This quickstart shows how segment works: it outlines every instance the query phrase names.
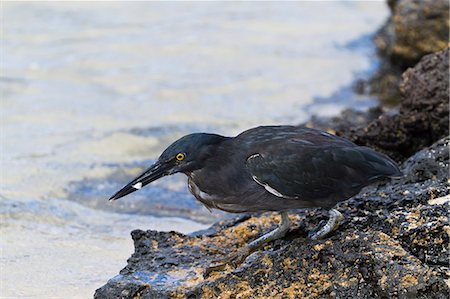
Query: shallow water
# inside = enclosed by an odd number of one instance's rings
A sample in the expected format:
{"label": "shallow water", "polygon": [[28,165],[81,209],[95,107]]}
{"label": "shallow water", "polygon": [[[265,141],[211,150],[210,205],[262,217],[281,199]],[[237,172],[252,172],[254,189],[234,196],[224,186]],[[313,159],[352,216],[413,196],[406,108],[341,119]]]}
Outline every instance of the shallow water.
{"label": "shallow water", "polygon": [[[311,114],[333,115],[349,105],[361,109],[375,105],[375,100],[352,92],[351,85],[357,77],[365,76],[377,66],[370,37],[388,16],[384,2],[208,3],[180,2],[174,3],[122,2],[94,3],[39,2],[17,3],[3,3],[1,103],[1,169],[2,297],[87,297],[123,267],[133,248],[128,233],[135,228],[191,232],[202,228],[223,214],[210,214],[188,194],[183,175],[165,179],[113,204],[106,200],[113,192],[155,159],[163,148],[181,135],[196,131],[207,131],[233,135],[249,127],[264,124],[297,124],[308,119]],[[166,216],[189,218],[194,221]]]}

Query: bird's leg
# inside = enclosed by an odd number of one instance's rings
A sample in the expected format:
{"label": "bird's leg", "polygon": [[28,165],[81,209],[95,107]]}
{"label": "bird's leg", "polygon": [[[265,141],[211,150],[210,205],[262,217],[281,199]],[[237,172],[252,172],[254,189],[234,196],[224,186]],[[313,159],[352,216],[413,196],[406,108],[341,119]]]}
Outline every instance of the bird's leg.
{"label": "bird's leg", "polygon": [[218,260],[219,264],[210,266],[206,271],[206,275],[213,271],[220,270],[224,269],[226,265],[231,264],[236,266],[243,262],[249,255],[270,241],[278,239],[284,236],[289,229],[290,225],[290,220],[286,211],[282,211],[281,214],[281,220],[279,226],[275,229],[253,241],[243,247],[239,248],[238,251],[227,258],[223,260],[219,261]]}
{"label": "bird's leg", "polygon": [[268,233],[249,243],[246,247],[248,247],[250,250],[249,254],[260,248],[265,244],[273,240],[275,240],[284,237],[290,226],[290,220],[286,211],[282,211],[284,212],[281,212],[281,219],[280,223],[278,227],[272,231]]}
{"label": "bird's leg", "polygon": [[329,218],[325,225],[322,226],[322,222],[317,226],[309,232],[308,236],[312,239],[316,240],[321,239],[322,239],[338,228],[340,223],[344,217],[343,216],[339,211],[335,209],[331,209],[329,212]]}

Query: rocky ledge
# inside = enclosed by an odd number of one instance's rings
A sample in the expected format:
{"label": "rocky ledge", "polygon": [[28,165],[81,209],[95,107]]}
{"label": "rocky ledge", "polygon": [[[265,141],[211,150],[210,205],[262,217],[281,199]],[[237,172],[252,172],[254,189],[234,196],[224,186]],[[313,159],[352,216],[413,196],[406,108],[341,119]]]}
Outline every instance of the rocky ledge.
{"label": "rocky ledge", "polygon": [[363,85],[367,91],[378,96],[382,103],[389,105],[398,103],[399,97],[399,84],[401,79],[401,75],[408,67],[412,67],[424,56],[447,48],[449,43],[449,30],[450,26],[449,17],[449,0],[387,0],[390,8],[391,14],[384,25],[378,32],[375,37],[374,41],[380,55],[380,68],[369,81],[367,85]]}
{"label": "rocky ledge", "polygon": [[433,53],[442,50],[448,46],[449,28],[450,24],[449,19],[449,2],[446,0],[387,0],[391,11],[391,15],[385,24],[378,33],[375,39],[375,44],[383,55],[389,58],[392,63],[405,67],[409,67],[414,65],[425,55]]}
{"label": "rocky ledge", "polygon": [[279,217],[276,213],[257,215],[244,215],[234,219],[217,223],[207,230],[188,235],[172,232],[134,230],[131,234],[134,241],[135,251],[119,274],[95,292],[95,298],[251,298],[259,297],[304,298],[449,298],[449,226],[450,190],[448,176],[449,165],[448,108],[449,91],[448,78],[449,49],[423,58],[416,67],[405,72],[402,85],[402,102],[397,114],[381,114],[373,111],[352,122],[337,119],[330,122],[338,132],[360,144],[370,145],[402,162],[403,178],[381,182],[363,189],[358,195],[338,206],[345,219],[340,228],[328,239],[318,241],[307,238],[307,232],[328,216],[320,209],[293,211],[290,216],[294,225],[286,236],[267,245],[247,258],[244,263],[236,268],[231,267],[203,276],[205,269],[216,260],[228,255],[255,238],[276,227]]}
{"label": "rocky ledge", "polygon": [[[132,232],[136,252],[128,259],[128,265],[94,293],[96,298],[252,298],[256,297],[297,298],[449,298],[449,240],[450,228],[448,216],[450,205],[450,190],[448,178],[449,161],[448,112],[448,50],[424,58],[415,68],[408,71],[403,75],[402,102],[399,114],[372,115],[370,121],[357,121],[356,128],[345,130],[349,123],[340,121],[332,122],[340,133],[361,144],[368,144],[395,157],[399,161],[404,161],[401,167],[406,176],[400,179],[384,181],[366,188],[359,194],[337,207],[345,216],[345,220],[339,229],[328,239],[318,241],[307,238],[307,232],[327,216],[321,209],[294,211],[290,216],[294,225],[285,237],[275,241],[249,256],[243,264],[236,268],[230,267],[204,277],[204,271],[212,262],[235,251],[246,243],[276,227],[279,217],[276,213],[257,215],[244,215],[234,219],[217,223],[207,230],[188,235],[172,232],[145,231],[137,230]],[[409,153],[422,149],[407,159]]]}
{"label": "rocky ledge", "polygon": [[304,298],[372,298],[376,297],[431,298],[449,298],[449,288],[446,282],[448,278],[449,234],[450,230],[448,215],[450,200],[447,173],[449,165],[448,137],[419,152],[405,162],[402,167],[407,175],[402,179],[384,182],[367,188],[357,196],[337,207],[347,217],[341,227],[329,239],[317,241],[306,238],[307,232],[327,216],[322,210],[305,210],[290,214],[294,225],[286,237],[267,245],[261,250],[252,254],[241,266],[211,273],[207,278],[203,276],[204,270],[215,260],[234,251],[246,243],[275,227],[280,218],[276,213],[257,216],[245,216],[216,224],[206,231],[185,235],[179,233],[136,230],[132,232],[136,252],[128,259],[128,265],[105,285],[96,291],[95,298],[249,298],[257,297]]}
{"label": "rocky ledge", "polygon": [[414,68],[407,69],[403,74],[400,86],[401,98],[398,109],[382,114],[380,108],[375,108],[365,112],[346,111],[339,117],[327,120],[314,119],[306,125],[327,130],[349,139],[358,144],[369,146],[388,155],[397,161],[403,161],[419,150],[430,145],[439,139],[449,135],[449,62],[450,56],[448,48],[436,53],[424,56]]}

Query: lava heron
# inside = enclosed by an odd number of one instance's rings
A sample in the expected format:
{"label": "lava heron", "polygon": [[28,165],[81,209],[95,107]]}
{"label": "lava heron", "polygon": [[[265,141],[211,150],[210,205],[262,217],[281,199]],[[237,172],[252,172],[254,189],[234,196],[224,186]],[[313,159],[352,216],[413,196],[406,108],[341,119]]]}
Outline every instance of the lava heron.
{"label": "lava heron", "polygon": [[320,224],[308,234],[313,239],[322,239],[337,228],[343,217],[333,206],[355,195],[365,186],[385,177],[398,177],[403,175],[395,162],[388,157],[367,147],[358,146],[346,139],[315,129],[290,126],[262,126],[247,130],[235,137],[225,137],[217,134],[197,133],[184,136],[169,146],[161,155],[155,164],[146,170],[110,198],[114,200],[127,195],[164,176],[180,172],[187,175],[190,192],[209,209],[213,208],[235,213],[246,212],[277,211],[281,212],[281,222],[276,229],[251,242],[215,268],[219,269],[228,263],[240,263],[251,253],[266,243],[284,236],[290,225],[287,209],[322,207],[329,211],[329,219],[324,225]]}

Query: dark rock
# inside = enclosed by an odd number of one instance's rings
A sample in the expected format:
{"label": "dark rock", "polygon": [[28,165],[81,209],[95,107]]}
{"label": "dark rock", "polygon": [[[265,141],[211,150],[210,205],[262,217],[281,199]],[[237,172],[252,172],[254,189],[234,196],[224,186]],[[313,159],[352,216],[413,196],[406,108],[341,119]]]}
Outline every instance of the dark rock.
{"label": "dark rock", "polygon": [[315,241],[307,238],[307,232],[327,216],[321,209],[302,210],[290,215],[294,226],[286,236],[267,245],[247,258],[245,263],[236,268],[229,267],[223,271],[217,271],[205,278],[203,272],[213,261],[228,255],[250,241],[275,228],[280,217],[276,214],[246,215],[217,223],[208,230],[187,235],[174,232],[132,231],[135,253],[128,259],[128,265],[105,285],[96,291],[95,298],[219,298],[251,298],[260,297],[307,298],[449,298],[450,292],[448,282],[449,230],[450,187],[448,180],[449,161],[448,112],[448,82],[449,50],[424,57],[416,67],[405,72],[401,88],[402,100],[398,113],[391,112],[380,115],[381,111],[375,109],[369,113],[345,112],[343,118],[337,118],[328,123],[313,120],[311,126],[338,128],[337,132],[359,143],[375,147],[401,161],[418,150],[423,149],[401,164],[405,177],[376,184],[365,188],[356,196],[337,207],[346,217],[340,228],[327,240]]}
{"label": "dark rock", "polygon": [[357,128],[366,127],[370,123],[374,121],[383,114],[383,110],[379,107],[375,107],[365,111],[358,111],[351,109],[346,109],[341,112],[339,116],[328,118],[320,118],[313,115],[308,123],[302,124],[308,127],[320,129],[328,131],[331,133],[342,132],[346,131],[352,128]]}
{"label": "dark rock", "polygon": [[[367,145],[387,154],[396,160],[402,161],[420,149],[430,145],[437,140],[449,134],[449,57],[449,47],[443,51],[425,56],[414,68],[409,69],[403,74],[400,88],[402,97],[398,111],[391,111],[382,115],[367,126],[345,126],[348,121],[344,118],[330,123],[333,127],[337,128],[336,133],[350,139],[359,145]],[[369,120],[374,118],[370,115],[365,118]]]}
{"label": "dark rock", "polygon": [[379,67],[377,71],[364,83],[368,94],[372,95],[377,97],[380,103],[384,107],[394,107],[399,104],[401,98],[400,93],[399,85],[401,80],[401,76],[404,70],[403,68],[394,65],[388,60],[381,58]]}
{"label": "dark rock", "polygon": [[380,58],[380,65],[378,70],[366,83],[369,94],[376,95],[384,106],[390,107],[397,104],[400,99],[399,85],[401,78],[401,74],[409,67],[413,66],[425,55],[433,53],[444,49],[448,47],[449,39],[449,0],[387,0],[389,6],[391,11],[391,15],[384,26],[378,32],[374,40],[375,44],[379,50]]}
{"label": "dark rock", "polygon": [[389,7],[391,8],[391,15],[387,22],[380,31],[375,40],[377,46],[383,54],[389,58],[393,64],[400,65],[403,69],[414,65],[425,55],[439,51],[448,47],[449,29],[449,0],[388,0]]}
{"label": "dark rock", "polygon": [[291,215],[294,226],[285,238],[271,243],[247,258],[244,264],[236,268],[230,267],[223,271],[214,272],[207,278],[203,277],[204,270],[213,261],[234,251],[249,241],[274,228],[280,217],[276,214],[264,214],[258,217],[242,217],[218,223],[206,232],[188,235],[172,232],[141,231],[137,230],[132,232],[136,252],[129,258],[127,266],[104,286],[96,291],[95,298],[215,298],[244,298],[267,297],[294,298],[449,298],[449,287],[445,282],[448,273],[449,239],[448,213],[450,188],[447,179],[449,164],[448,137],[417,153],[402,164],[405,178],[383,182],[366,188],[358,195],[337,208],[347,217],[342,226],[327,240],[315,241],[307,238],[305,234],[327,215],[321,210],[303,210]]}
{"label": "dark rock", "polygon": [[402,77],[402,82],[400,86],[401,94],[403,99],[400,111],[404,128],[414,135],[421,135],[428,138],[426,145],[449,134],[449,47],[445,50],[425,57],[413,68],[406,71]]}

